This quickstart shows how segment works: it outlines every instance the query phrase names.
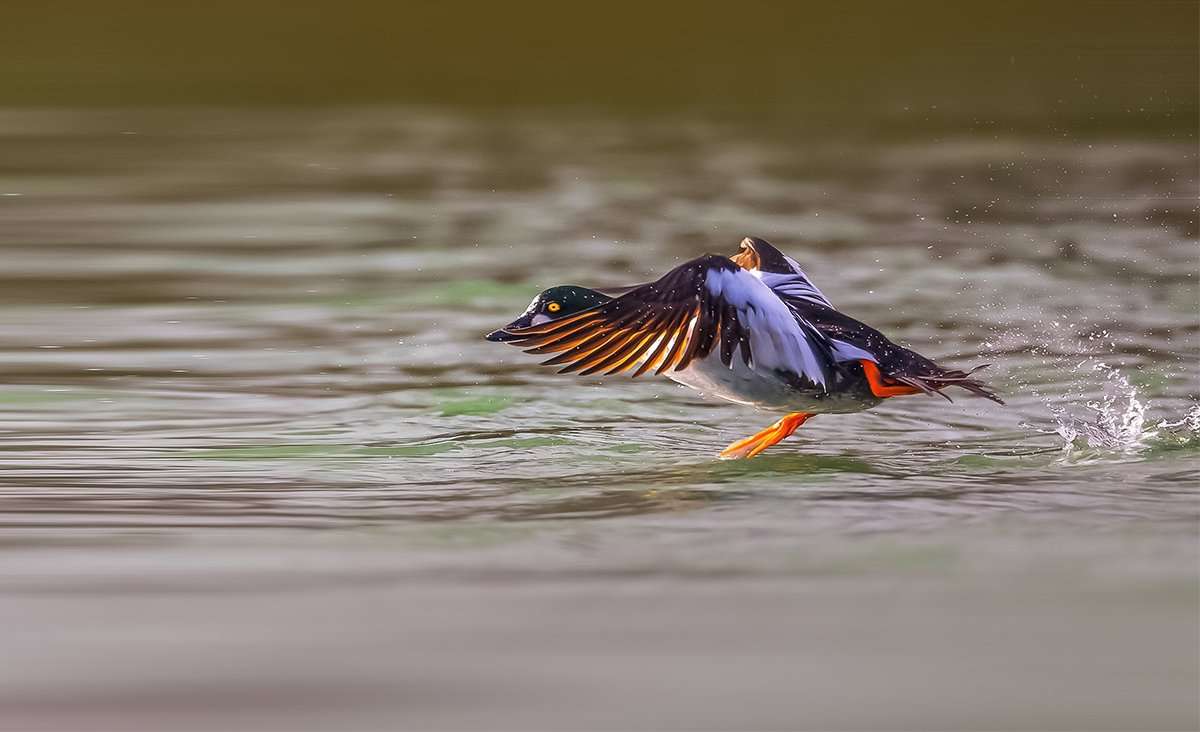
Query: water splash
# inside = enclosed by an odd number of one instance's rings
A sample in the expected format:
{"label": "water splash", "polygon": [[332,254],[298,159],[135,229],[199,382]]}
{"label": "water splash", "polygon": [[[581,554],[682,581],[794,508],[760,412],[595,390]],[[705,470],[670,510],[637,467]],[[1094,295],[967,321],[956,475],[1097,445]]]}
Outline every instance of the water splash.
{"label": "water splash", "polygon": [[[1052,419],[1022,425],[1038,433],[1058,437],[1063,452],[1075,459],[1104,455],[1132,455],[1155,449],[1200,446],[1200,403],[1193,403],[1179,419],[1175,406],[1165,419],[1151,419],[1150,414],[1163,412],[1139,391],[1121,369],[1138,368],[1134,362],[1120,368],[1111,362],[1122,349],[1121,339],[1107,328],[1084,317],[1054,319],[1044,322],[1032,312],[1027,328],[1000,327],[982,344],[985,353],[993,352],[998,360],[1006,354],[1020,352],[1032,355],[1041,362],[1039,367],[1011,377],[1020,390],[1040,400]],[[1040,333],[1048,336],[1031,344],[1028,333]]]}
{"label": "water splash", "polygon": [[1174,422],[1165,420],[1155,426],[1159,434],[1160,442],[1172,443],[1178,446],[1185,446],[1200,445],[1200,403],[1193,406],[1183,418]]}
{"label": "water splash", "polygon": [[[1162,420],[1154,422],[1147,419],[1148,402],[1142,400],[1136,387],[1118,369],[1103,362],[1090,363],[1090,370],[1103,376],[1104,388],[1101,398],[1084,403],[1086,415],[1074,414],[1068,407],[1047,401],[1047,405],[1055,421],[1054,430],[1038,430],[1047,434],[1056,434],[1063,440],[1063,452],[1069,453],[1079,448],[1129,454],[1136,453],[1167,442],[1186,444],[1200,440],[1200,404],[1194,405],[1184,417],[1176,421]],[[1085,366],[1089,362],[1083,361],[1078,366]]]}

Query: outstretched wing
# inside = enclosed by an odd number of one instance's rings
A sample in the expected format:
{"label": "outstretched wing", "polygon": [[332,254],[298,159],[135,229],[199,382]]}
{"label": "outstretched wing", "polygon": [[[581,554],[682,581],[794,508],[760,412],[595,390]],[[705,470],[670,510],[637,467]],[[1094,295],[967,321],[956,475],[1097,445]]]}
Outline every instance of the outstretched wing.
{"label": "outstretched wing", "polygon": [[739,252],[731,257],[732,261],[756,275],[783,300],[822,305],[832,307],[831,303],[809,278],[796,261],[765,240],[757,237],[745,237],[739,245]]}
{"label": "outstretched wing", "polygon": [[634,377],[652,370],[657,374],[686,368],[693,360],[706,357],[719,348],[721,362],[731,367],[736,356],[752,369],[779,371],[823,388],[834,370],[829,340],[786,305],[759,279],[724,256],[707,255],[681,265],[654,282],[634,288],[620,297],[554,321],[510,331],[511,342],[534,354],[557,353],[543,364],[562,366],[560,373],[579,371],[582,376],[597,373],[614,374],[634,369]]}
{"label": "outstretched wing", "polygon": [[833,307],[830,302],[802,271],[797,267],[797,272],[787,274],[764,272],[758,272],[761,281],[786,302],[801,302]]}

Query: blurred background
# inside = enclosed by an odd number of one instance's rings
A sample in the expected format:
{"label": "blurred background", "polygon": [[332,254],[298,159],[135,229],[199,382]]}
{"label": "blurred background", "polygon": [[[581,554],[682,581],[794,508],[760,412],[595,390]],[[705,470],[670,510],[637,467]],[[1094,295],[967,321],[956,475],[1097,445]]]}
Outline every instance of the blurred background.
{"label": "blurred background", "polygon": [[[0,647],[0,729],[1194,729],[1200,726],[1200,414],[1199,5],[1191,1],[932,4],[267,2],[163,3],[7,1],[0,27]],[[558,377],[525,354],[481,340],[551,284],[618,285],[647,280],[703,252],[732,253],[744,235],[765,236],[798,260],[839,308],[949,365],[993,364],[985,373],[1009,403],[897,399],[865,414],[820,418],[754,462],[718,463],[715,452],[775,419],[661,381]]]}

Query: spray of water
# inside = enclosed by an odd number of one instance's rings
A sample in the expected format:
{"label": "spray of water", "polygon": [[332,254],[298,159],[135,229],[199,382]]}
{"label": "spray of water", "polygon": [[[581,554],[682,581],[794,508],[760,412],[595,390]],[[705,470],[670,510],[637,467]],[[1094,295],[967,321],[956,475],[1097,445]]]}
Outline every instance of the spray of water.
{"label": "spray of water", "polygon": [[[1182,418],[1154,420],[1150,417],[1151,403],[1119,368],[1110,363],[1111,356],[1119,350],[1115,339],[1107,330],[1080,322],[1053,321],[1047,324],[1037,323],[1026,330],[1003,329],[984,348],[1011,352],[1024,351],[1041,359],[1043,372],[1070,375],[1067,382],[1047,385],[1035,378],[1019,383],[1020,390],[1039,398],[1049,413],[1050,421],[1024,425],[1037,432],[1057,437],[1064,453],[1079,459],[1086,453],[1133,454],[1162,446],[1200,446],[1200,404],[1193,404]],[[1036,344],[1029,344],[1024,333],[1039,332],[1064,335]]]}
{"label": "spray of water", "polygon": [[1104,393],[1101,399],[1086,402],[1085,406],[1090,416],[1083,417],[1073,414],[1063,405],[1048,402],[1047,405],[1055,421],[1054,432],[1062,438],[1064,450],[1069,451],[1076,445],[1084,444],[1090,448],[1122,452],[1134,452],[1144,448],[1146,440],[1151,436],[1146,429],[1146,405],[1139,399],[1137,390],[1120,371],[1102,362],[1092,364],[1091,370],[1102,374],[1106,381]]}
{"label": "spray of water", "polygon": [[[1058,435],[1062,439],[1064,452],[1070,452],[1082,447],[1108,452],[1135,453],[1165,442],[1189,443],[1200,439],[1200,405],[1195,405],[1182,419],[1151,421],[1146,416],[1148,403],[1140,398],[1137,388],[1118,369],[1103,362],[1090,363],[1090,370],[1102,376],[1105,384],[1101,398],[1085,402],[1086,414],[1080,415],[1059,404],[1047,401],[1047,406],[1056,423],[1054,429],[1045,432]],[[1078,366],[1087,367],[1087,360]]]}

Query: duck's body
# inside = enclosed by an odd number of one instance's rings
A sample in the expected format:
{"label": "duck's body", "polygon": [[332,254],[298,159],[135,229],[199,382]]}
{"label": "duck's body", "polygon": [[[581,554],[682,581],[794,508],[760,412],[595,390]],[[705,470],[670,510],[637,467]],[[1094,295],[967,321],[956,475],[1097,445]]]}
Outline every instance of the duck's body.
{"label": "duck's body", "polygon": [[669,379],[705,395],[771,412],[842,413],[853,413],[875,406],[882,400],[871,393],[865,379],[860,379],[858,384],[843,383],[842,388],[827,391],[808,385],[796,384],[782,374],[764,373],[755,370],[743,361],[734,359],[728,367],[721,360],[719,353],[714,352],[702,359],[697,360],[681,371],[669,371],[663,374]]}
{"label": "duck's body", "polygon": [[676,268],[657,281],[630,288],[616,298],[585,288],[566,286],[545,290],[519,319],[487,337],[491,340],[511,342],[537,354],[556,353],[545,364],[564,365],[560,372],[614,374],[633,370],[633,377],[651,370],[707,395],[769,411],[788,413],[770,428],[726,448],[721,457],[751,457],[784,438],[814,414],[856,412],[878,405],[884,398],[919,393],[939,394],[947,386],[958,386],[1002,404],[1001,400],[967,372],[945,369],[917,353],[891,342],[876,330],[836,310],[793,260],[762,239],[746,238],[736,256],[706,255]]}

